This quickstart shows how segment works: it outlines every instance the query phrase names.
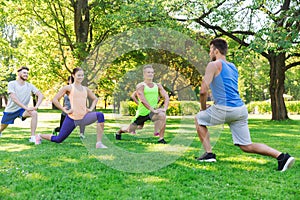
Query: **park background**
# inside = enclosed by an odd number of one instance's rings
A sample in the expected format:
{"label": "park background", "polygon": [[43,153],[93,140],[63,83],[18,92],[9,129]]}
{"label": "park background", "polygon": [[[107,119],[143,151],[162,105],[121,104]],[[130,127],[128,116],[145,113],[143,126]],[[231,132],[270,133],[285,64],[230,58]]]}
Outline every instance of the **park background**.
{"label": "park background", "polygon": [[[134,89],[134,85],[141,80],[141,65],[155,62],[157,81],[163,83],[171,97],[171,104],[168,123],[174,126],[178,123],[176,116],[190,116],[198,107],[199,87],[205,65],[197,66],[193,64],[194,48],[200,46],[204,54],[201,63],[205,63],[209,48],[209,42],[216,37],[221,37],[227,40],[229,45],[228,60],[235,63],[240,73],[239,91],[250,112],[264,115],[254,115],[249,124],[255,141],[264,142],[290,152],[299,160],[299,126],[300,72],[299,68],[300,64],[300,17],[299,0],[266,1],[258,0],[232,0],[202,1],[176,0],[169,1],[155,0],[116,1],[88,0],[12,0],[0,2],[0,42],[1,46],[0,59],[1,78],[0,89],[2,112],[7,96],[7,82],[15,79],[17,68],[24,65],[30,68],[29,81],[38,87],[45,96],[41,113],[41,121],[38,131],[49,132],[58,124],[60,112],[52,109],[51,98],[64,85],[73,68],[79,66],[87,72],[84,84],[92,88],[99,98],[97,109],[107,113],[107,138],[113,140],[114,133],[117,129],[115,119],[109,116],[122,111],[121,104],[129,111],[122,114],[130,116],[131,105],[130,96]],[[195,163],[191,157],[199,153],[200,145],[196,138],[191,145],[191,149],[175,163],[155,172],[141,174],[132,174],[111,169],[96,161],[75,134],[62,145],[46,144],[36,147],[28,144],[29,125],[27,120],[21,127],[15,126],[9,127],[1,139],[1,199],[159,199],[290,199],[299,199],[299,169],[298,165],[286,173],[276,173],[274,160],[264,157],[244,154],[232,146],[228,127],[224,129],[224,134],[220,136],[220,142],[214,147],[221,157],[217,165]],[[113,38],[115,40],[124,33],[130,36],[137,29],[165,33],[171,30],[186,37],[184,45],[187,52],[192,48],[191,56],[182,56],[175,51],[158,48],[138,48],[118,56],[111,62],[105,62],[100,65],[90,65],[88,59],[94,56],[98,48],[106,48],[105,53],[113,51],[104,45]],[[143,151],[134,136],[128,136],[130,143],[115,144],[132,151]],[[153,143],[152,137],[142,140],[142,144],[146,146]],[[167,132],[167,137],[170,141],[177,133],[173,133],[170,128]],[[148,43],[166,41],[166,37],[158,37]],[[182,104],[189,107],[186,114]],[[189,126],[188,130],[193,134],[194,128]],[[54,119],[47,122],[49,115]],[[123,122],[129,122],[126,116]],[[169,43],[173,42],[170,34]],[[111,56],[107,53],[103,58]]]}

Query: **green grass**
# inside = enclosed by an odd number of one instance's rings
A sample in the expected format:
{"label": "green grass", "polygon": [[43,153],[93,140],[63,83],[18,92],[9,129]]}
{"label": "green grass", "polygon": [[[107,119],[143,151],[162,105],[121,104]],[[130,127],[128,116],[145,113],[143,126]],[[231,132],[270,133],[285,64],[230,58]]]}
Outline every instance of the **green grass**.
{"label": "green grass", "polygon": [[[220,136],[217,129],[211,138],[216,142],[213,149],[217,156],[218,163],[198,163],[193,158],[202,153],[201,146],[193,126],[193,119],[169,118],[166,134],[166,140],[171,142],[169,150],[163,145],[156,144],[157,139],[152,136],[153,131],[151,125],[147,124],[145,130],[139,131],[137,135],[124,134],[122,141],[115,141],[114,134],[122,124],[130,123],[128,118],[115,118],[111,115],[106,114],[105,134],[104,143],[108,145],[108,149],[95,150],[95,128],[91,125],[86,131],[87,139],[83,141],[79,140],[77,128],[61,145],[45,141],[41,145],[36,146],[29,143],[29,120],[21,123],[19,119],[15,120],[18,126],[11,126],[6,129],[0,141],[0,200],[13,199],[133,199],[288,199],[300,199],[300,168],[298,162],[289,170],[283,173],[277,171],[277,161],[271,158],[253,154],[246,154],[232,144],[231,133],[226,125]],[[291,153],[298,161],[300,158],[300,149],[299,120],[290,120],[283,122],[275,122],[264,119],[250,119],[249,124],[253,142],[265,143],[281,151]],[[50,133],[58,123],[60,112],[46,112],[40,111],[38,132]]]}

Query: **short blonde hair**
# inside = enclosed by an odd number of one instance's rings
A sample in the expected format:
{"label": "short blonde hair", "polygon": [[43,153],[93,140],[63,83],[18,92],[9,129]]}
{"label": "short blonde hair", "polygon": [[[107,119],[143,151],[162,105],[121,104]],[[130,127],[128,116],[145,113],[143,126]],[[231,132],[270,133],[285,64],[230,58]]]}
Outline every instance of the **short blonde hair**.
{"label": "short blonde hair", "polygon": [[152,64],[148,64],[143,67],[143,71],[146,71],[144,70],[150,68],[153,69],[153,68]]}

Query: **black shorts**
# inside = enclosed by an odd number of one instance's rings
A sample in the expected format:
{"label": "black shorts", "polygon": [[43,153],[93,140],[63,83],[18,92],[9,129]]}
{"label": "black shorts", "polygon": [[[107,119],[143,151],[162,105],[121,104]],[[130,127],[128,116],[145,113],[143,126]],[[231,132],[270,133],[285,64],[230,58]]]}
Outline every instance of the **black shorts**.
{"label": "black shorts", "polygon": [[139,116],[134,120],[132,124],[135,125],[144,125],[144,122],[148,120],[152,120],[152,118],[154,114],[155,113],[150,112],[152,113],[147,114],[149,115],[143,116]]}

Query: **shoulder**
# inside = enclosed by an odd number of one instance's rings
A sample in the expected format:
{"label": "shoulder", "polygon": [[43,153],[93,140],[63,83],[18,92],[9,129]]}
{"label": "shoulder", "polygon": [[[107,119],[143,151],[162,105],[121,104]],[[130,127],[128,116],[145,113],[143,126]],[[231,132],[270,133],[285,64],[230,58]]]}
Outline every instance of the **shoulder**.
{"label": "shoulder", "polygon": [[8,86],[15,85],[16,84],[16,80],[12,81],[10,81],[8,82]]}
{"label": "shoulder", "polygon": [[222,61],[218,60],[214,61],[212,61],[208,63],[207,67],[210,68],[214,68],[223,66],[222,65]]}
{"label": "shoulder", "polygon": [[92,92],[92,90],[85,86],[83,86],[84,90],[88,92]]}
{"label": "shoulder", "polygon": [[153,83],[159,88],[163,88],[163,86],[159,83]]}
{"label": "shoulder", "polygon": [[72,85],[67,85],[63,87],[62,86],[61,90],[66,91],[71,91],[72,87]]}
{"label": "shoulder", "polygon": [[143,89],[145,85],[145,83],[143,82],[141,82],[137,84],[136,87],[137,91],[139,89]]}

